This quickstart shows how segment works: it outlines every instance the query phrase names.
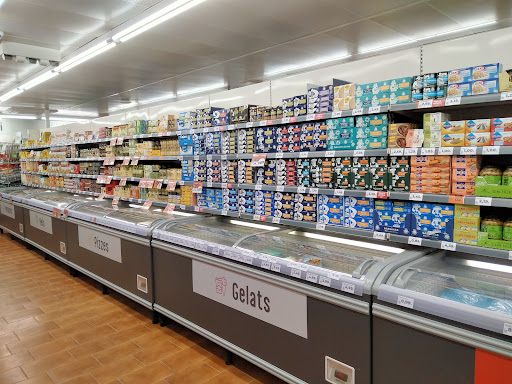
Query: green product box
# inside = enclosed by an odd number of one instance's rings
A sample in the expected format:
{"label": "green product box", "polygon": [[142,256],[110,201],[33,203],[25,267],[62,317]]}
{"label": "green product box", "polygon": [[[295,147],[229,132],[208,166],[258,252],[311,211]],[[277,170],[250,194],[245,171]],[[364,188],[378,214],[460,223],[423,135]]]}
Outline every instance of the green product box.
{"label": "green product box", "polygon": [[410,88],[408,89],[402,89],[395,91],[390,92],[389,101],[391,105],[411,102],[411,90]]}
{"label": "green product box", "polygon": [[351,172],[339,172],[335,171],[333,175],[333,182],[335,186],[335,188],[345,189],[349,189],[353,188],[354,184],[354,174]]}
{"label": "green product box", "polygon": [[354,117],[342,117],[344,118],[331,119],[327,119],[326,121],[327,129],[329,130],[343,128],[349,128],[354,127]]}
{"label": "green product box", "polygon": [[387,148],[387,136],[383,137],[381,137],[361,139],[357,139],[356,148],[357,149],[380,149]]}
{"label": "green product box", "polygon": [[351,150],[356,149],[356,145],[357,143],[355,139],[343,139],[341,140],[329,140],[328,143],[328,150]]}
{"label": "green product box", "polygon": [[355,108],[365,108],[381,106],[390,105],[390,91],[387,92],[381,92],[377,94],[366,94],[360,97],[356,97],[355,104]]}
{"label": "green product box", "polygon": [[372,185],[372,175],[370,172],[370,168],[366,166],[366,167],[355,168],[353,169],[354,181],[353,188],[356,189],[371,189]]}
{"label": "green product box", "polygon": [[478,238],[477,245],[483,247],[498,249],[507,250],[512,250],[512,241],[501,240],[497,240],[489,239],[488,233],[486,232],[478,232]]}
{"label": "green product box", "polygon": [[388,130],[387,125],[370,125],[372,126],[365,127],[361,127],[355,128],[355,132],[356,136],[357,139],[376,138],[386,137],[387,139]]}
{"label": "green product box", "polygon": [[390,92],[394,92],[403,90],[408,89],[410,94],[410,90],[412,87],[412,78],[410,77],[404,77],[402,78],[398,78],[389,80],[389,88]]}
{"label": "green product box", "polygon": [[388,126],[388,115],[386,114],[376,114],[374,115],[360,116],[356,117],[355,122],[355,126],[359,128],[359,127],[382,126]]}
{"label": "green product box", "polygon": [[501,183],[501,177],[497,176],[477,176],[475,179],[475,196],[489,197],[512,198],[512,185],[500,185],[496,183]]}

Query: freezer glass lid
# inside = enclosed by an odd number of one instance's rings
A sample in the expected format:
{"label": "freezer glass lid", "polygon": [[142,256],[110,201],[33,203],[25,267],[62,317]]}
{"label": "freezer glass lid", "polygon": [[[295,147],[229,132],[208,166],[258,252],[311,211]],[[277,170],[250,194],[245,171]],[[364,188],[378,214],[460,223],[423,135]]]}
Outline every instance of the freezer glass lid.
{"label": "freezer glass lid", "polygon": [[188,220],[185,222],[174,224],[171,223],[167,224],[161,229],[162,231],[212,243],[231,247],[244,238],[258,233],[271,231],[279,229],[278,227],[247,222],[239,220],[235,220],[220,216],[199,216],[194,219]]}
{"label": "freezer glass lid", "polygon": [[479,261],[449,256],[444,256],[437,258],[425,258],[402,273],[402,278],[394,282],[401,285],[404,289],[421,293],[496,312],[512,315],[512,266],[505,265],[494,262]]}
{"label": "freezer glass lid", "polygon": [[38,194],[30,198],[30,201],[36,201],[41,202],[47,205],[57,207],[62,209],[74,203],[86,201],[92,201],[94,198],[81,195],[73,194],[65,192],[53,191],[48,191],[48,193],[44,193]]}
{"label": "freezer glass lid", "polygon": [[[113,220],[136,225],[148,227],[152,225],[155,221],[165,219],[172,219],[180,216],[169,216],[163,213],[163,208],[153,206],[146,210],[142,208],[142,204],[137,204],[120,202],[118,209],[114,209],[105,216],[109,220]],[[96,202],[93,206],[98,204],[96,203],[102,203],[98,206],[107,206],[112,207],[111,201],[102,201],[100,202]]]}
{"label": "freezer glass lid", "polygon": [[393,255],[406,251],[405,248],[383,245],[377,242],[358,240],[335,236],[313,233],[290,229],[269,234],[259,234],[248,238],[240,243],[239,247],[253,251],[279,257],[285,260],[307,264],[346,274],[352,276],[357,271],[361,276],[372,265]]}
{"label": "freezer glass lid", "polygon": [[27,187],[25,188],[21,188],[17,187],[19,188],[7,188],[2,190],[2,193],[8,193],[9,195],[16,196],[20,198],[25,198],[35,194],[51,193],[52,191],[36,188],[31,188]]}

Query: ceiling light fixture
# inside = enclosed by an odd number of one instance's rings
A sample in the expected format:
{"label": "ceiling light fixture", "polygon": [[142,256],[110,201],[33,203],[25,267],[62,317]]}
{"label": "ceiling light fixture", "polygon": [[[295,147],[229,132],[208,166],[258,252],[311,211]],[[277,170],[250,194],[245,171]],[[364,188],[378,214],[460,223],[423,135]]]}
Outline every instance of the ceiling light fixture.
{"label": "ceiling light fixture", "polygon": [[109,112],[114,112],[122,110],[131,108],[136,106],[139,104],[136,102],[129,102],[131,103],[124,104],[120,106],[116,107],[109,108]]}
{"label": "ceiling light fixture", "polygon": [[[72,122],[83,123],[87,123],[91,121],[88,119],[72,118],[52,116],[52,117],[49,118],[50,121],[57,121]],[[42,118],[43,120],[45,119],[43,118]]]}
{"label": "ceiling light fixture", "polygon": [[317,66],[324,64],[330,63],[336,61],[340,61],[352,57],[352,54],[347,55],[334,57],[330,57],[322,59],[312,62],[298,65],[294,65],[281,69],[275,70],[265,74],[265,76],[274,76],[280,74],[292,72],[299,70]]}
{"label": "ceiling light fixture", "polygon": [[115,47],[116,43],[110,40],[106,40],[98,44],[78,55],[65,62],[61,63],[55,70],[59,72],[65,72],[109,50]]}
{"label": "ceiling light fixture", "polygon": [[34,115],[8,115],[2,114],[1,116],[0,114],[0,119],[18,119],[31,120],[35,120],[38,118]]}
{"label": "ceiling light fixture", "polygon": [[56,112],[55,111],[54,115],[76,116],[85,117],[91,117],[95,118],[98,117],[98,113],[94,112],[87,112],[68,110],[60,110]]}
{"label": "ceiling light fixture", "polygon": [[177,97],[175,94],[170,94],[172,95],[164,96],[147,100],[143,101],[139,101],[139,105],[144,105],[151,104],[157,102],[173,99]]}
{"label": "ceiling light fixture", "polygon": [[113,41],[125,42],[134,37],[160,24],[165,21],[170,19],[206,1],[207,0],[177,0],[168,6],[148,16],[120,32],[116,33],[113,37]]}
{"label": "ceiling light fixture", "polygon": [[59,73],[52,70],[48,71],[41,75],[23,84],[19,87],[26,91],[50,79],[59,75]]}
{"label": "ceiling light fixture", "polygon": [[196,94],[207,92],[209,91],[227,87],[227,84],[224,83],[220,84],[211,86],[198,88],[187,90],[180,92],[176,93],[178,97]]}
{"label": "ceiling light fixture", "polygon": [[15,88],[17,89],[12,90],[1,96],[0,97],[0,103],[9,100],[9,99],[18,95],[23,92],[23,89]]}

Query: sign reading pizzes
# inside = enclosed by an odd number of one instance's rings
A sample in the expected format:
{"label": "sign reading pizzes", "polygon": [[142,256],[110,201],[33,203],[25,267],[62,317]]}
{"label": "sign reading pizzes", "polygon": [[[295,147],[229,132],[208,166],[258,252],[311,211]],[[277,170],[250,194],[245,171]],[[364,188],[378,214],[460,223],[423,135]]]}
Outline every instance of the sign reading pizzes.
{"label": "sign reading pizzes", "polygon": [[307,339],[307,299],[306,295],[273,285],[254,278],[249,277],[198,261],[193,260],[193,291],[198,294],[263,321]]}
{"label": "sign reading pizzes", "polygon": [[52,217],[44,214],[39,213],[32,211],[31,210],[29,214],[30,216],[30,225],[35,228],[45,232],[49,234],[53,234],[52,223]]}
{"label": "sign reading pizzes", "polygon": [[5,203],[6,202],[1,202],[0,205],[0,210],[1,214],[2,214],[9,217],[13,219],[15,219],[15,208],[13,204]]}
{"label": "sign reading pizzes", "polygon": [[117,237],[106,234],[102,232],[92,230],[78,225],[79,246],[88,250],[117,262],[122,263],[121,246],[121,239]]}

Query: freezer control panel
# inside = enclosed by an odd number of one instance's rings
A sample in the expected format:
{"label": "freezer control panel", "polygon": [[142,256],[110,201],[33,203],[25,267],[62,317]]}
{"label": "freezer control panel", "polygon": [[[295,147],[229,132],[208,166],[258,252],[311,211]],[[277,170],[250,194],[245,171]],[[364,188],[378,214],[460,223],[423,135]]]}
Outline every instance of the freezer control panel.
{"label": "freezer control panel", "polygon": [[335,384],[355,384],[355,375],[354,368],[338,361],[327,356],[326,357],[326,367],[325,365],[326,373],[325,379],[328,383]]}

